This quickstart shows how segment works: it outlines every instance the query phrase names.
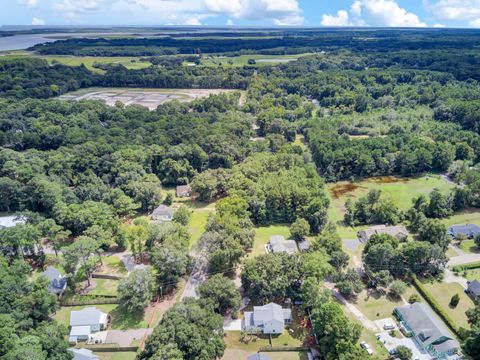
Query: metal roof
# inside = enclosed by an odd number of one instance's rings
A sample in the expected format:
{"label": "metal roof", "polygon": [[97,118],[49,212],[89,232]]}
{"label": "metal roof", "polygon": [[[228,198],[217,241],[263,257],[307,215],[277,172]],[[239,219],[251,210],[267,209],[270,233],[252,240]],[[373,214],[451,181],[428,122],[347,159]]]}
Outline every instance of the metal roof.
{"label": "metal roof", "polygon": [[106,322],[107,314],[102,312],[94,307],[90,307],[80,310],[75,310],[71,312],[70,319],[70,326],[95,325],[101,324]]}

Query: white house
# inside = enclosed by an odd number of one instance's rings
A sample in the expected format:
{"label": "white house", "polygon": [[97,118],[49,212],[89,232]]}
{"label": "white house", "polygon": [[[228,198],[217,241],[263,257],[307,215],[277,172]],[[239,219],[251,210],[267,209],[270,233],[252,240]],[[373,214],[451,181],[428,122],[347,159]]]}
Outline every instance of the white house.
{"label": "white house", "polygon": [[93,307],[89,307],[78,311],[74,310],[71,312],[70,319],[70,323],[71,329],[69,338],[69,342],[74,343],[78,341],[87,341],[90,337],[91,333],[97,332],[106,329],[108,322],[108,314],[104,313],[101,311]]}
{"label": "white house", "polygon": [[274,253],[282,253],[293,254],[297,252],[298,252],[298,248],[297,243],[293,240],[285,240],[284,236],[279,235],[275,235],[270,237],[270,241],[269,242],[266,246],[267,252]]}
{"label": "white house", "polygon": [[279,305],[274,303],[270,303],[263,306],[254,306],[253,312],[245,312],[242,322],[242,327],[243,331],[267,334],[279,334],[283,333],[285,325],[291,323],[292,316],[290,309],[284,309]]}

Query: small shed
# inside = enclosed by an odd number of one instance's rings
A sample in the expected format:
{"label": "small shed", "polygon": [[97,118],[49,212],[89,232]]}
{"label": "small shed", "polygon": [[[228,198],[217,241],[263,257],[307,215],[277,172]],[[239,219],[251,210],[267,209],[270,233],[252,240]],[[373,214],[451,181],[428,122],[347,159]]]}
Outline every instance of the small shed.
{"label": "small shed", "polygon": [[191,195],[191,187],[188,185],[180,185],[176,187],[176,196],[179,197],[190,197]]}

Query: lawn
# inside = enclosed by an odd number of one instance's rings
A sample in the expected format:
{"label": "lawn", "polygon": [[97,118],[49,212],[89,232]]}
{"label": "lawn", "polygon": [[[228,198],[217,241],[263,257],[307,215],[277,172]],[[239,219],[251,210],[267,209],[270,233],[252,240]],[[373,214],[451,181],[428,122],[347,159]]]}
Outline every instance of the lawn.
{"label": "lawn", "polygon": [[220,65],[226,67],[242,67],[248,64],[248,60],[252,59],[256,61],[256,64],[249,66],[264,66],[285,63],[296,60],[303,56],[313,55],[310,53],[305,53],[303,54],[281,55],[242,55],[233,57],[215,56],[209,56],[205,57],[201,60],[201,64],[205,66],[218,66]]}
{"label": "lawn", "polygon": [[459,212],[450,217],[446,219],[442,219],[441,221],[447,226],[449,226],[457,224],[475,224],[480,225],[480,211],[477,209],[472,209],[474,208]]}
{"label": "lawn", "polygon": [[464,240],[466,241],[462,241],[462,242],[459,247],[460,247],[460,249],[466,253],[480,253],[480,248],[478,248],[474,241],[475,240]]}
{"label": "lawn", "polygon": [[[476,280],[480,281],[480,269],[474,269],[470,270],[466,270],[465,273],[465,278],[470,281]],[[463,277],[463,273],[462,271],[462,275]]]}
{"label": "lawn", "polygon": [[190,247],[194,247],[198,242],[202,235],[205,231],[205,227],[207,223],[210,214],[214,213],[214,204],[207,206],[194,208],[189,224],[188,228],[191,236],[190,243]]}
{"label": "lawn", "polygon": [[[469,328],[465,312],[469,309],[475,307],[475,305],[468,295],[464,293],[462,286],[456,283],[450,283],[431,281],[424,281],[424,285],[426,289],[430,294],[439,304],[457,325],[467,328]],[[456,308],[451,308],[449,304],[453,295],[457,294],[458,293],[460,297],[460,301]]]}
{"label": "lawn", "polygon": [[112,255],[110,256],[104,257],[102,258],[103,266],[99,269],[96,272],[96,273],[112,275],[119,276],[126,276],[128,272],[127,271],[124,265],[124,264],[118,256]]}
{"label": "lawn", "polygon": [[276,235],[281,235],[288,239],[290,235],[289,225],[283,224],[285,225],[280,225],[260,226],[255,229],[255,233],[254,244],[250,256],[256,256],[260,254],[264,254],[266,253],[265,249],[265,245],[269,242],[271,236]]}
{"label": "lawn", "polygon": [[351,199],[354,201],[361,197],[366,195],[370,190],[377,189],[392,199],[400,210],[406,210],[412,206],[412,199],[420,195],[425,195],[436,188],[444,192],[450,190],[453,186],[437,175],[426,175],[413,178],[405,178],[390,176],[369,178],[358,182],[343,181],[326,185],[330,195],[331,203],[329,211],[329,218],[337,224],[339,235],[344,239],[351,239],[356,238],[356,234],[359,229],[347,227],[343,224],[343,218],[345,211],[344,205],[347,199]]}
{"label": "lawn", "polygon": [[100,360],[134,360],[136,357],[137,353],[135,352],[96,352],[95,355],[97,355]]}
{"label": "lawn", "polygon": [[[382,343],[376,339],[376,335],[372,330],[367,329],[362,326],[362,332],[360,337],[360,341],[365,341],[371,346],[373,350],[375,355],[377,355],[382,359],[387,359],[389,356],[388,352]],[[352,321],[361,325],[362,325],[352,312],[350,312],[346,306],[342,305],[342,308],[346,316]]]}
{"label": "lawn", "polygon": [[117,295],[117,289],[119,284],[118,280],[105,279],[95,278],[91,280],[93,285],[94,283],[94,287],[90,292],[89,290],[89,294],[94,295]]}
{"label": "lawn", "polygon": [[[381,319],[391,317],[395,307],[404,305],[404,301],[401,299],[395,299],[377,292],[364,290],[357,297],[355,304],[360,311],[372,321]],[[412,294],[418,294],[416,290],[413,286],[409,286],[406,291],[402,296],[407,301]]]}
{"label": "lawn", "polygon": [[81,56],[35,56],[43,59],[48,61],[50,64],[55,61],[65,65],[72,66],[79,66],[83,64],[89,69],[95,72],[100,73],[104,73],[104,71],[93,67],[93,63],[118,65],[120,64],[124,66],[128,69],[140,69],[149,67],[152,64],[149,62],[140,62],[138,57],[103,57]]}

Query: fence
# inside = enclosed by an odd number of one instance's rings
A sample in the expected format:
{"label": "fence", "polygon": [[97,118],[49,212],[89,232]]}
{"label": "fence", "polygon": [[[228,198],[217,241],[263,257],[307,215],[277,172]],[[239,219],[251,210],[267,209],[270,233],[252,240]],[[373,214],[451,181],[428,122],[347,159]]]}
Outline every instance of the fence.
{"label": "fence", "polygon": [[94,273],[93,275],[92,273],[92,278],[106,279],[113,280],[122,280],[124,277],[113,275],[102,274]]}
{"label": "fence", "polygon": [[259,352],[298,352],[309,351],[309,348],[303,347],[283,346],[264,346],[259,349]]}
{"label": "fence", "polygon": [[89,345],[84,347],[87,349],[96,352],[137,352],[138,350],[138,346],[127,346],[125,347],[117,346],[110,344],[107,344],[103,345]]}

